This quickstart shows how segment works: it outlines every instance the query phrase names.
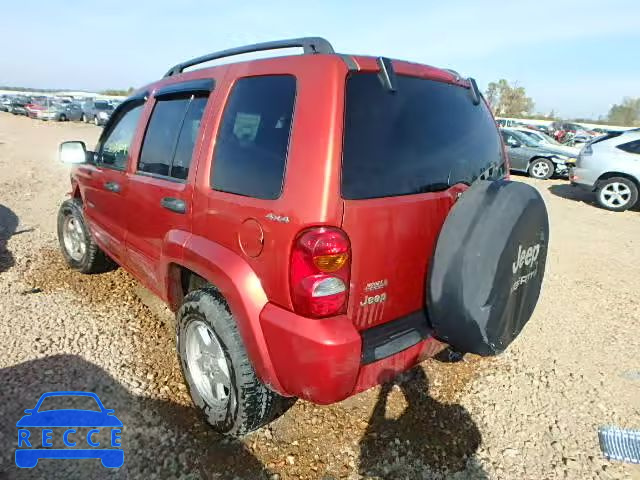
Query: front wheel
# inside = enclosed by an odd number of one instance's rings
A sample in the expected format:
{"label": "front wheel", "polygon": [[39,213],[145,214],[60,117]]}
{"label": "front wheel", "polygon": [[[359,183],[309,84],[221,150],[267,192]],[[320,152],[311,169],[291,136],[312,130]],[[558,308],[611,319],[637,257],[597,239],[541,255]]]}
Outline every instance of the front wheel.
{"label": "front wheel", "polygon": [[208,287],[188,293],[177,315],[177,349],[182,370],[194,403],[204,416],[206,420],[216,431],[233,436],[241,436],[258,429],[278,417],[293,404],[294,399],[285,398],[267,388],[257,377],[248,357],[235,320],[221,297],[213,288]]}
{"label": "front wheel", "polygon": [[621,212],[633,207],[638,202],[638,188],[634,182],[624,177],[612,177],[599,183],[596,193],[598,204],[605,209],[612,211]]}
{"label": "front wheel", "polygon": [[87,123],[87,118],[85,114],[83,113],[81,117],[81,121],[85,123]]}
{"label": "front wheel", "polygon": [[91,235],[85,221],[80,200],[73,198],[63,202],[59,210],[57,224],[58,238],[63,256],[68,266],[83,273],[99,273],[111,270],[115,267],[115,263],[100,249]]}
{"label": "front wheel", "polygon": [[531,177],[543,180],[549,179],[553,174],[555,169],[554,164],[549,160],[545,158],[540,158],[533,160],[529,167],[529,174]]}

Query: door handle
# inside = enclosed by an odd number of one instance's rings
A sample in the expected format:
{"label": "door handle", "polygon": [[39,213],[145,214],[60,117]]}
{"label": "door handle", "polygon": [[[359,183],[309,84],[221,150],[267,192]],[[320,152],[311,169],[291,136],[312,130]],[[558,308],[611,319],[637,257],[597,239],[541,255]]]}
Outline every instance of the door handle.
{"label": "door handle", "polygon": [[183,200],[170,197],[163,197],[160,203],[162,207],[171,211],[182,214],[186,213],[186,202]]}
{"label": "door handle", "polygon": [[112,192],[119,193],[121,189],[120,184],[116,182],[109,181],[104,183],[104,187],[108,190]]}

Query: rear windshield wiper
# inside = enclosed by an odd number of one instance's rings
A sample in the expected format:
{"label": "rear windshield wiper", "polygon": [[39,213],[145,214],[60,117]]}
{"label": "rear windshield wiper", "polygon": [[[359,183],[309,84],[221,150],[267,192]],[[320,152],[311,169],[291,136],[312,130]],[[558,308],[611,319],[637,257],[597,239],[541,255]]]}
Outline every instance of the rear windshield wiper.
{"label": "rear windshield wiper", "polygon": [[447,190],[451,186],[446,183],[443,182],[439,183],[431,183],[420,186],[412,190],[411,194],[425,193],[441,191]]}
{"label": "rear windshield wiper", "polygon": [[482,97],[476,82],[474,78],[468,77],[468,81],[470,84],[470,90],[472,98],[472,101],[473,105],[479,105]]}

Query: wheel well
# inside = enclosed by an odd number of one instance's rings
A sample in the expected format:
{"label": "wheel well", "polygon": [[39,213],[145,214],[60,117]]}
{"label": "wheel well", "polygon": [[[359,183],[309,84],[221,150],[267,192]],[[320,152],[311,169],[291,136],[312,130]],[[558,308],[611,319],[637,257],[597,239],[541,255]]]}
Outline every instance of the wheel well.
{"label": "wheel well", "polygon": [[72,198],[78,199],[81,203],[83,200],[81,194],[81,192],[78,184],[76,183],[73,187]]}
{"label": "wheel well", "polygon": [[628,174],[623,173],[619,172],[608,172],[601,175],[596,182],[596,185],[599,185],[603,181],[615,177],[620,177],[625,178],[633,182],[640,191],[640,181],[636,178]]}
{"label": "wheel well", "polygon": [[168,279],[168,299],[171,310],[176,311],[180,306],[185,296],[192,291],[198,289],[206,287],[213,288],[221,301],[225,304],[227,303],[223,296],[219,291],[216,286],[201,276],[187,268],[177,264],[171,264],[169,268]]}

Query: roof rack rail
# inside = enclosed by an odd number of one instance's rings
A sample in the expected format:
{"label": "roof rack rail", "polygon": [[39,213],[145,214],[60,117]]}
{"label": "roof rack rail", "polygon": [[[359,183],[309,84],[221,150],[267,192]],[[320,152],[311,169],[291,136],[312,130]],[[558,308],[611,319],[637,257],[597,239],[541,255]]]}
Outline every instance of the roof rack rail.
{"label": "roof rack rail", "polygon": [[210,61],[222,58],[248,53],[269,50],[302,47],[304,54],[333,54],[334,50],[332,46],[326,39],[319,37],[302,37],[302,38],[279,40],[238,47],[211,53],[206,55],[191,59],[174,66],[164,75],[166,77],[182,73],[184,69],[193,66]]}

